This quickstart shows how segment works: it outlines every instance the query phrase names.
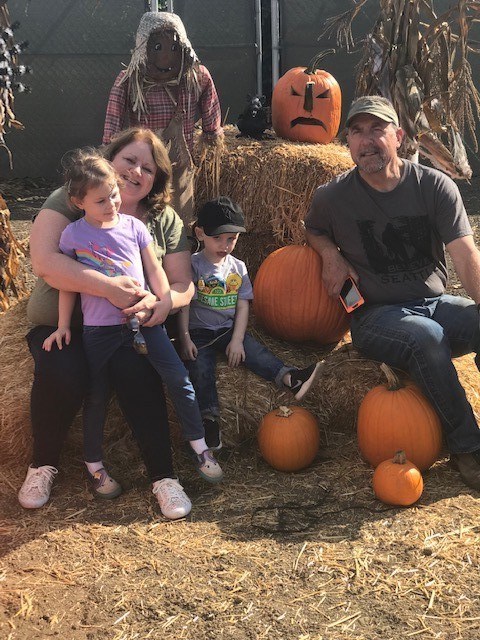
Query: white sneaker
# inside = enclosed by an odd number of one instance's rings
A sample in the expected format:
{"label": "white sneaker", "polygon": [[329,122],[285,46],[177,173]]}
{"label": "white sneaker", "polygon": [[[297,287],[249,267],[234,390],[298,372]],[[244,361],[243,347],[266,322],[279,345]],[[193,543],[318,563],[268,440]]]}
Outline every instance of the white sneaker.
{"label": "white sneaker", "polygon": [[45,505],[49,499],[54,476],[59,472],[55,467],[47,465],[36,468],[30,465],[28,469],[26,478],[18,494],[19,503],[23,507],[28,509],[39,508]]}
{"label": "white sneaker", "polygon": [[188,497],[184,491],[178,480],[170,478],[165,478],[153,483],[153,493],[157,498],[162,514],[169,519],[176,519],[184,517],[190,513],[192,505]]}

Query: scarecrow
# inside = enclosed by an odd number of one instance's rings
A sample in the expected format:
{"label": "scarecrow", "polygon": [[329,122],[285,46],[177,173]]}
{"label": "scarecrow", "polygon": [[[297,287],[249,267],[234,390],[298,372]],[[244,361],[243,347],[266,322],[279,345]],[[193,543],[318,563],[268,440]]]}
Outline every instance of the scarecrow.
{"label": "scarecrow", "polygon": [[215,87],[209,71],[200,63],[188,38],[182,21],[176,14],[165,12],[148,12],[142,16],[136,35],[136,46],[128,67],[118,75],[111,91],[107,107],[103,143],[107,144],[115,133],[131,126],[141,126],[155,131],[162,139],[167,147],[173,167],[173,206],[187,225],[192,221],[194,206],[193,196],[195,167],[192,158],[195,122],[199,113],[202,120],[202,135],[201,144],[215,147],[218,152],[223,138],[222,134],[220,105]]}

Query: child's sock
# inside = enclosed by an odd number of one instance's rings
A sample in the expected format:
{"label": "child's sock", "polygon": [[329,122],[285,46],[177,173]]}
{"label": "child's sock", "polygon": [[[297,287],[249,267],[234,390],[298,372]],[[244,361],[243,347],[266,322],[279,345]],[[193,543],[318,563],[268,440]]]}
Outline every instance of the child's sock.
{"label": "child's sock", "polygon": [[196,454],[200,454],[204,452],[208,447],[204,438],[193,440],[188,442]]}
{"label": "child's sock", "polygon": [[283,384],[287,387],[291,387],[291,372],[287,372],[283,377],[282,380]]}
{"label": "child's sock", "polygon": [[85,462],[87,468],[90,474],[92,475],[97,471],[103,468],[103,462],[101,459],[100,461],[94,462]]}

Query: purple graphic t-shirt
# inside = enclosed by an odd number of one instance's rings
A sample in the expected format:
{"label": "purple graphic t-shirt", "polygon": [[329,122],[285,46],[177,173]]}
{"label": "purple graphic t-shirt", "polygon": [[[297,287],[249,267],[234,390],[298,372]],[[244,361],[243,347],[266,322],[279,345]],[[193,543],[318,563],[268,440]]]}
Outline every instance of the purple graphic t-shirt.
{"label": "purple graphic t-shirt", "polygon": [[[141,287],[145,288],[145,279],[140,251],[152,242],[152,238],[143,222],[130,215],[119,214],[119,221],[113,228],[95,228],[82,218],[68,225],[61,235],[59,246],[62,253],[74,258],[85,265],[111,277],[126,275],[133,277],[139,282]],[[84,326],[106,326],[122,324],[126,322],[126,317],[121,311],[107,300],[100,297],[82,293],[81,298]]]}

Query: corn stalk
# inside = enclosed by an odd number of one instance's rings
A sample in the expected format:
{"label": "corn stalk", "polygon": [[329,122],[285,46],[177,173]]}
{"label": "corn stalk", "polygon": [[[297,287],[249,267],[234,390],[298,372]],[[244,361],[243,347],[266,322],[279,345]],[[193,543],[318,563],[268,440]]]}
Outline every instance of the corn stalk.
{"label": "corn stalk", "polygon": [[[400,123],[406,134],[403,156],[412,158],[418,153],[430,160],[433,165],[457,179],[469,179],[472,174],[462,138],[468,133],[476,152],[478,148],[475,130],[475,120],[480,116],[480,95],[474,84],[468,54],[479,52],[477,45],[469,40],[469,31],[473,23],[480,21],[480,2],[475,0],[460,0],[439,16],[435,13],[433,0],[379,0],[380,11],[373,27],[362,43],[363,49],[356,77],[356,96],[381,94],[391,100],[399,115]],[[356,3],[352,9],[327,20],[322,35],[336,35],[338,45],[351,52],[355,46],[352,30],[352,23],[367,0],[351,1]]]}
{"label": "corn stalk", "polygon": [[[25,295],[26,291],[23,283],[19,281],[18,275],[21,259],[25,257],[24,248],[14,235],[10,223],[10,213],[4,198],[0,195],[0,311],[5,311],[10,305],[11,298],[19,298]],[[5,126],[11,126],[23,129],[23,125],[16,119],[13,110],[14,99],[12,90],[5,81],[9,77],[1,73],[0,78],[4,81],[4,86],[0,86],[0,147],[7,151],[10,167],[12,167],[12,156],[4,140]],[[8,10],[5,3],[0,0],[0,32],[2,36],[2,47],[0,59],[5,63],[1,67],[4,72],[7,64],[16,64],[16,56],[10,53],[14,46],[13,38],[9,30],[11,25]]]}
{"label": "corn stalk", "polygon": [[10,213],[4,199],[0,193],[0,312],[9,308],[12,299],[21,299],[27,292],[24,281],[20,274],[21,261],[25,256],[25,252],[26,248],[23,243],[19,242],[14,235],[10,223]]}
{"label": "corn stalk", "polygon": [[[11,86],[2,86],[0,83],[0,148],[4,149],[8,156],[10,168],[13,168],[11,152],[6,144],[4,136],[6,130],[6,126],[24,130],[24,125],[16,119],[13,109],[14,103],[14,98],[13,91]],[[17,66],[17,57],[13,50],[14,44],[13,37],[9,31],[11,24],[8,9],[5,2],[0,0],[0,33],[2,33],[2,41],[0,51],[0,57],[8,67]],[[11,84],[8,76],[1,74],[0,79],[6,84]],[[5,71],[3,65],[1,70]]]}

